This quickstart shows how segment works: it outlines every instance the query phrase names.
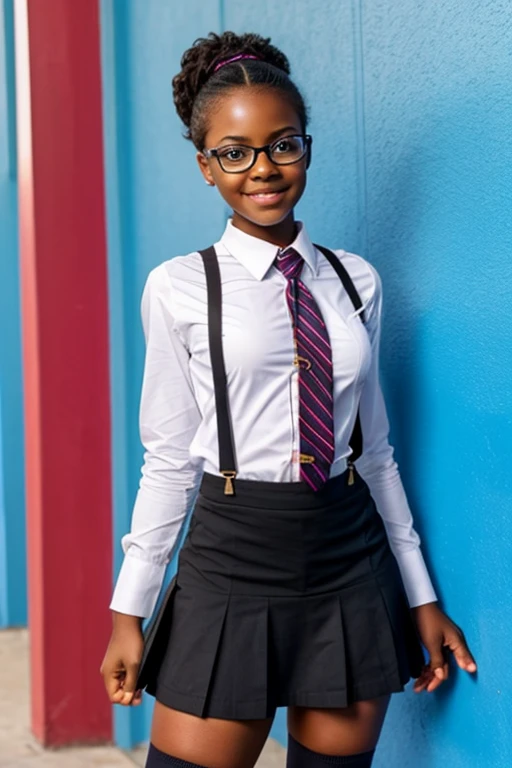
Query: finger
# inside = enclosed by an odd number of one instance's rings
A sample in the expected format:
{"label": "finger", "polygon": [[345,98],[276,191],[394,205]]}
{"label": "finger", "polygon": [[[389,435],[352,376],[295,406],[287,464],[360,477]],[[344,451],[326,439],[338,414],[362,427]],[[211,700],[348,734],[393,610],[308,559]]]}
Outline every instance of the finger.
{"label": "finger", "polygon": [[415,692],[419,693],[426,689],[427,686],[433,678],[433,673],[429,666],[425,665],[420,675],[415,682],[413,687]]}
{"label": "finger", "polygon": [[132,663],[127,666],[126,676],[123,687],[123,696],[120,703],[125,706],[127,706],[131,704],[135,694],[138,668],[138,664]]}
{"label": "finger", "polygon": [[443,680],[439,678],[435,677],[434,677],[427,687],[426,689],[427,693],[431,693],[438,689],[442,684]]}
{"label": "finger", "polygon": [[417,682],[421,682],[421,681],[430,679],[431,675],[431,671],[429,666],[428,665],[424,665],[422,669],[420,674],[417,679]]}
{"label": "finger", "polygon": [[104,682],[107,693],[110,699],[114,703],[118,701],[123,692],[124,670],[118,670],[104,675]]}
{"label": "finger", "polygon": [[414,685],[413,689],[415,693],[420,693],[426,689],[429,682],[428,680],[424,679],[420,680],[417,680],[415,684]]}
{"label": "finger", "polygon": [[454,630],[453,632],[447,633],[444,645],[451,650],[457,663],[460,668],[470,673],[475,673],[477,670],[477,666],[474,658],[469,650],[463,634],[460,630]]}
{"label": "finger", "polygon": [[443,650],[441,645],[440,645],[430,651],[430,657],[429,666],[432,671],[433,675],[441,682],[443,682],[445,678],[445,667],[447,669],[446,660],[443,654]]}
{"label": "finger", "polygon": [[444,683],[448,676],[448,665],[444,661],[442,666],[437,665],[434,669],[431,670],[432,675],[429,681],[426,689],[427,693],[431,693]]}
{"label": "finger", "polygon": [[136,691],[132,700],[132,706],[136,706],[142,703],[142,690],[140,690],[140,689]]}
{"label": "finger", "polygon": [[449,675],[449,665],[445,662],[442,668],[438,666],[433,674],[432,679],[426,689],[429,693],[439,688],[441,684],[447,680]]}

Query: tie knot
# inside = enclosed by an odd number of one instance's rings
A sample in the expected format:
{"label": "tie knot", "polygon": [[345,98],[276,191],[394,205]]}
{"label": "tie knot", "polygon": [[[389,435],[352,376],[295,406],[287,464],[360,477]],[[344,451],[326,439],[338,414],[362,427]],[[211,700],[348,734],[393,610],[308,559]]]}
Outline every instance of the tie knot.
{"label": "tie knot", "polygon": [[304,261],[300,254],[295,249],[290,247],[278,254],[275,261],[276,266],[284,275],[288,279],[296,278],[300,275]]}

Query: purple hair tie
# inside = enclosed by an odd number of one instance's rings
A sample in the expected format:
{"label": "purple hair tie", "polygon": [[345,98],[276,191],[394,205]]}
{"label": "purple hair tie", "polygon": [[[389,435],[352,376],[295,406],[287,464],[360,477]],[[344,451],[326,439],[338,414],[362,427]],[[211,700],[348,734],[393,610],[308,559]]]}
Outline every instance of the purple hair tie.
{"label": "purple hair tie", "polygon": [[223,66],[237,61],[246,59],[261,60],[259,56],[248,54],[239,54],[228,59],[220,61],[214,68],[214,73]]}

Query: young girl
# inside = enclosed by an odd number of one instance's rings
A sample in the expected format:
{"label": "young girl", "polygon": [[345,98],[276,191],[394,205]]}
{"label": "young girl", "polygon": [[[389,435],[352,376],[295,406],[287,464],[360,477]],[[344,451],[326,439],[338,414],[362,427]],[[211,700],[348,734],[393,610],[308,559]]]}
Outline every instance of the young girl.
{"label": "young girl", "polygon": [[[226,33],[197,40],[182,58],[182,71],[173,79],[175,105],[198,152],[197,159],[207,185],[215,186],[234,213],[215,247],[169,260],[150,272],[141,306],[147,347],[141,407],[141,437],[147,451],[130,534],[123,538],[125,557],[112,602],[114,629],[101,671],[112,702],[127,705],[140,703],[142,686],[156,697],[147,767],[248,768],[254,765],[267,737],[277,706],[288,706],[288,768],[326,766],[370,766],[391,694],[415,677],[415,691],[433,691],[448,677],[447,648],[466,672],[477,670],[461,631],[438,607],[388,437],[388,421],[377,374],[382,289],[376,270],[359,256],[313,245],[303,223],[294,220],[294,209],[305,189],[312,149],[304,100],[290,78],[287,57],[259,35]],[[175,577],[146,644],[143,678],[137,678],[143,653],[142,618],[152,615],[167,564],[198,491]],[[425,665],[420,640],[430,656]]]}

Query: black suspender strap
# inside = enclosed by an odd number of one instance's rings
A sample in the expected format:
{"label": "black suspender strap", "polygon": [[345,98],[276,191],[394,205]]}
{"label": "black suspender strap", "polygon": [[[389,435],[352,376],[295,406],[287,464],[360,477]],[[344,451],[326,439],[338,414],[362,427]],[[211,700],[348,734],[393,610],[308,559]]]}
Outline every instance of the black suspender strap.
{"label": "black suspender strap", "polygon": [[[345,268],[333,252],[326,248],[314,243],[314,247],[321,251],[326,258],[337,273],[341,281],[353,304],[356,311],[359,311],[363,305],[360,297],[350,276]],[[362,322],[365,323],[364,311],[360,313]]]}
{"label": "black suspender strap", "polygon": [[[234,495],[234,480],[237,474],[235,461],[233,437],[228,400],[227,382],[222,341],[222,290],[219,266],[215,250],[212,246],[199,252],[203,260],[206,278],[208,302],[208,329],[211,365],[213,375],[219,447],[220,473],[226,478],[224,494]],[[333,252],[315,243],[315,247],[323,253],[337,273],[356,310],[361,310],[362,302],[352,280],[347,271]],[[354,484],[354,463],[363,453],[363,439],[359,409],[349,444],[352,452],[348,461],[349,477],[349,484]],[[362,322],[366,321],[362,310],[358,315]]]}
{"label": "black suspender strap", "polygon": [[222,340],[222,293],[220,273],[215,248],[212,246],[199,252],[203,260],[206,276],[208,303],[208,325],[210,356],[213,375],[219,447],[220,472],[226,478],[225,495],[234,495],[233,481],[236,475],[233,440],[228,402],[227,380],[224,360]]}
{"label": "black suspender strap", "polygon": [[[326,248],[317,244],[314,244],[317,249],[321,251],[328,260],[337,273],[344,287],[352,302],[356,311],[361,310],[363,305],[360,297],[350,276],[345,268],[333,252]],[[360,409],[358,409],[353,431],[349,443],[352,452],[347,463],[349,471],[349,484],[354,484],[354,463],[363,454],[363,437],[360,416]],[[363,310],[359,314],[361,322],[365,323],[365,316]]]}

